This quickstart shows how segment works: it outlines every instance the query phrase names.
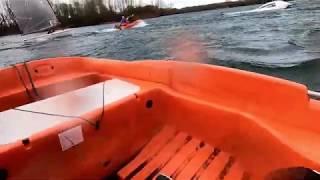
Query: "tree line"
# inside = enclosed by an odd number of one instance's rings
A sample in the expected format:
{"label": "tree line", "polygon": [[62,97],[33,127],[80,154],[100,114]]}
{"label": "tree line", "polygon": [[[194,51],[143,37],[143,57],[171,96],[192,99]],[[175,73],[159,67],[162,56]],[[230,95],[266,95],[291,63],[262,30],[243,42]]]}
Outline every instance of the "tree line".
{"label": "tree line", "polygon": [[3,35],[18,33],[19,33],[19,29],[18,29],[16,24],[13,19],[10,15],[10,10],[9,6],[8,1],[2,2],[4,4],[0,4],[2,5],[2,13],[0,10],[0,36]]}
{"label": "tree line", "polygon": [[[55,13],[55,14],[60,22],[62,27],[76,27],[92,25],[100,24],[106,22],[115,22],[120,20],[122,15],[136,14],[142,18],[156,17],[161,15],[162,11],[166,11],[166,9],[159,7],[164,4],[162,0],[153,0],[151,5],[145,6],[144,7],[140,6],[142,4],[142,0],[86,0],[82,3],[75,1],[72,3],[58,3],[54,4],[49,0],[49,2]],[[4,6],[4,11],[0,12],[0,36],[10,34],[19,33],[19,28],[10,14],[10,8],[7,0],[1,5]]]}
{"label": "tree line", "polygon": [[71,4],[62,3],[54,5],[55,12],[57,17],[61,23],[65,27],[75,27],[99,24],[105,22],[116,22],[120,20],[122,15],[127,16],[131,14],[135,14],[141,18],[147,18],[160,16],[165,11],[169,11],[171,8],[163,8],[159,7],[160,1],[154,1],[154,4],[142,7],[137,5],[131,0],[109,0],[107,4],[102,0],[87,0],[83,5],[78,2]]}
{"label": "tree line", "polygon": [[[171,4],[165,4],[163,0],[153,0],[151,5],[141,6],[143,0],[85,0],[83,4],[75,0],[72,4],[66,3],[53,4],[50,0],[49,1],[62,27],[76,27],[100,24],[107,22],[116,22],[120,20],[122,15],[128,16],[126,15],[134,14],[141,18],[148,18],[183,13],[229,7],[241,6],[267,2],[271,0],[247,0],[233,1],[222,3],[206,5],[202,6],[190,7],[179,9],[172,8]],[[0,35],[14,34],[19,32],[19,28],[10,14],[10,8],[7,1],[5,2],[3,12],[0,11]]]}

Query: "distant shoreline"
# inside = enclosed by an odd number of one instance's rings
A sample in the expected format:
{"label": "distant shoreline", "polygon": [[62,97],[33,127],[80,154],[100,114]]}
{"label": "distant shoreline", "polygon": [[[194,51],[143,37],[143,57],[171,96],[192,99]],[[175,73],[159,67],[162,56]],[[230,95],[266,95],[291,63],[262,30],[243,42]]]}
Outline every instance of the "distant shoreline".
{"label": "distant shoreline", "polygon": [[[109,24],[121,21],[120,20],[122,15],[126,15],[134,14],[138,17],[142,19],[155,18],[165,16],[195,12],[227,8],[231,8],[235,7],[266,3],[272,0],[242,0],[240,1],[228,2],[211,4],[198,6],[188,7],[180,9],[170,8],[159,8],[155,6],[133,7],[128,7],[121,13],[117,13],[111,9],[107,9],[102,3],[93,4],[99,8],[99,12],[87,7],[92,7],[92,1],[86,8],[86,3],[83,9],[79,8],[79,4],[69,5],[63,3],[55,5],[55,9],[57,17],[61,23],[61,28],[74,28],[88,26],[103,24]],[[19,34],[19,30],[17,26],[12,24],[9,26],[0,26],[0,36],[15,34]],[[67,10],[69,16],[65,15]]]}

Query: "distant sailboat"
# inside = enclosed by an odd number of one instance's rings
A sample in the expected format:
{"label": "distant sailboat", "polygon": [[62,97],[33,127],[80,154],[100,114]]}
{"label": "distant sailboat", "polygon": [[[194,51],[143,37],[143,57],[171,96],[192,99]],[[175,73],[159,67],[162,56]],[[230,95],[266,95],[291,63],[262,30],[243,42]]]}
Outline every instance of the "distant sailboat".
{"label": "distant sailboat", "polygon": [[65,36],[68,30],[64,30],[54,31],[54,30],[60,23],[56,16],[50,3],[46,0],[9,0],[8,3],[10,11],[10,14],[17,24],[22,34],[24,35],[41,32],[46,32],[48,33],[35,37],[25,39],[25,41],[34,40],[39,38],[44,39],[50,39],[59,36]]}

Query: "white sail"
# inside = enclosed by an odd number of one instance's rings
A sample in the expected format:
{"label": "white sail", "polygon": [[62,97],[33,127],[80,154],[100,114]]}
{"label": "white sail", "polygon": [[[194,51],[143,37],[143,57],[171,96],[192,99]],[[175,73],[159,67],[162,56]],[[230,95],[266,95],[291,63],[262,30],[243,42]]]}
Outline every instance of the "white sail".
{"label": "white sail", "polygon": [[44,31],[56,26],[60,23],[59,22],[56,17],[51,6],[47,0],[9,0],[9,6],[11,10],[14,17],[14,18],[23,34],[27,34]]}

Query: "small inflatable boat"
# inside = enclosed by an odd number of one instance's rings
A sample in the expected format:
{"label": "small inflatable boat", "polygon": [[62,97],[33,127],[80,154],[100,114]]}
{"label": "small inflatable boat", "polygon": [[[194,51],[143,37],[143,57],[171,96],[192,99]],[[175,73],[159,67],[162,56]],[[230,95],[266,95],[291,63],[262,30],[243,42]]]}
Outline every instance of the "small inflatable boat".
{"label": "small inflatable boat", "polygon": [[262,179],[284,169],[287,175],[291,168],[302,167],[320,171],[320,127],[318,123],[320,112],[320,101],[312,98],[319,97],[319,93],[309,91],[304,85],[263,75],[217,66],[193,63],[169,61],[140,61],[132,62],[86,58],[70,57],[39,60],[19,64],[0,70],[0,179],[134,179],[138,180],[151,179],[179,180],[198,179],[204,180],[219,179],[229,180],[254,179]]}
{"label": "small inflatable boat", "polygon": [[144,23],[144,21],[142,20],[136,20],[130,23],[127,23],[123,25],[119,26],[121,25],[116,25],[116,27],[115,25],[116,29],[123,30],[134,28],[142,23]]}

